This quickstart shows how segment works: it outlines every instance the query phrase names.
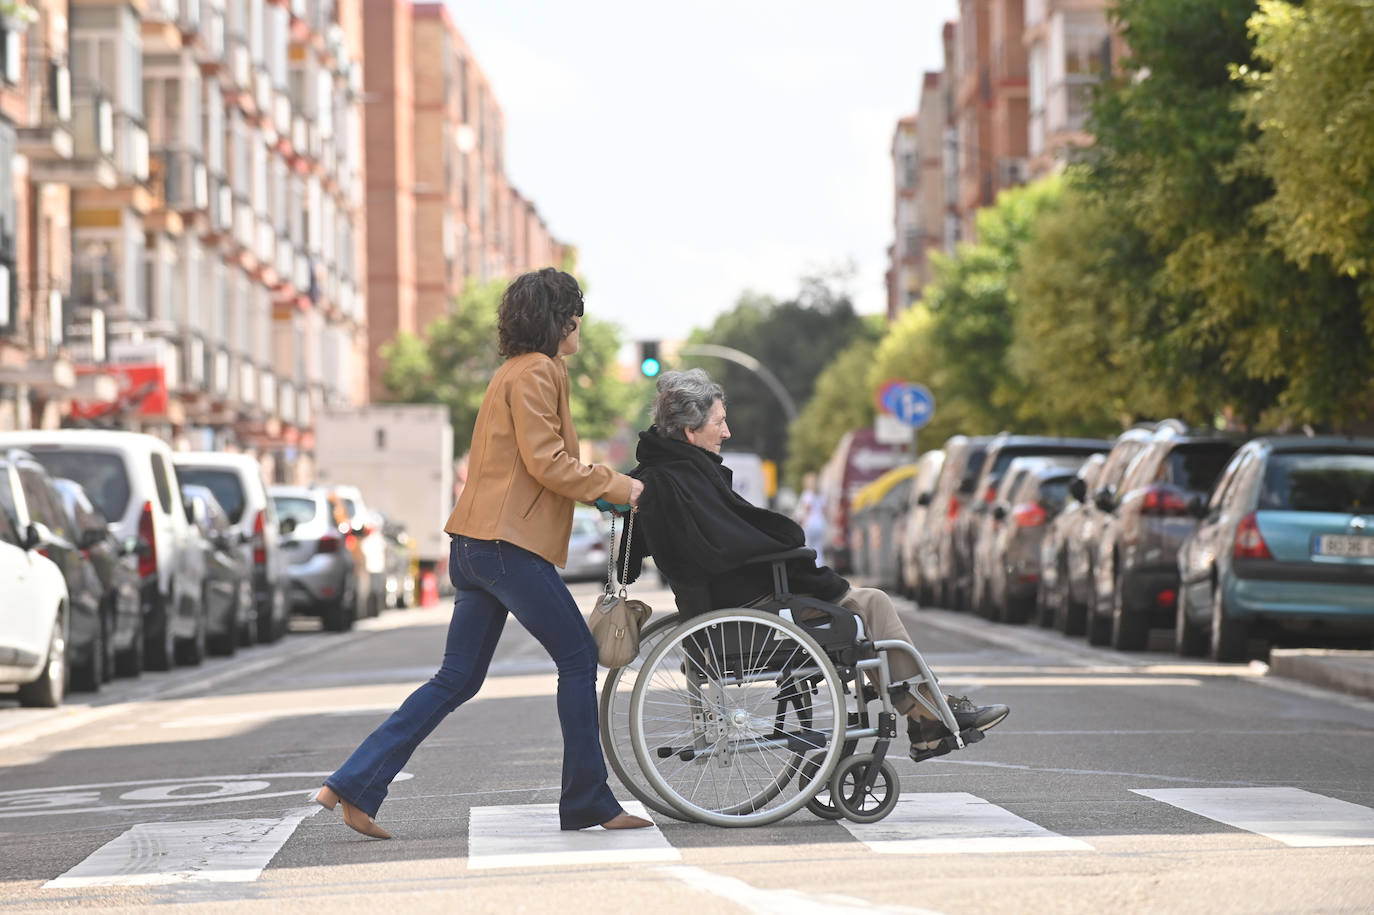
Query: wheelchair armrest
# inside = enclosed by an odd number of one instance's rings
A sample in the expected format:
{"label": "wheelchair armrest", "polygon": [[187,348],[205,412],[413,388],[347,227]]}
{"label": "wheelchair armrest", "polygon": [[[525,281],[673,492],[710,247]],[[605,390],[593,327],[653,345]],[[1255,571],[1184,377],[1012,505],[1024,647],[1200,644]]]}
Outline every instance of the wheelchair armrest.
{"label": "wheelchair armrest", "polygon": [[809,559],[814,561],[816,557],[815,551],[809,548],[803,547],[776,553],[766,554],[750,558],[744,561],[743,565],[748,565],[786,561],[794,559]]}

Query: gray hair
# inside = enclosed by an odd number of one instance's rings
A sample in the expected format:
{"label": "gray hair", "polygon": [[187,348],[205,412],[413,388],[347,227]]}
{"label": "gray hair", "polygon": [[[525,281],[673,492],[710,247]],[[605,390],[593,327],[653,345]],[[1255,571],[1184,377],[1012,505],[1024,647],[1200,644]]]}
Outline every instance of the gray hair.
{"label": "gray hair", "polygon": [[722,387],[713,382],[703,369],[696,368],[685,371],[668,371],[661,374],[657,382],[657,391],[653,406],[653,419],[660,435],[668,438],[686,441],[685,430],[697,430],[707,422],[711,408],[716,400],[724,401],[725,397]]}

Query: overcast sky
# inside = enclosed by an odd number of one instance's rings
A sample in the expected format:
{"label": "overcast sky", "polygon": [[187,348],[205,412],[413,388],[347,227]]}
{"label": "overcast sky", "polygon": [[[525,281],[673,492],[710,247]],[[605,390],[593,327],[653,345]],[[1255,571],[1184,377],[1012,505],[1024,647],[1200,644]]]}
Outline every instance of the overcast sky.
{"label": "overcast sky", "polygon": [[632,339],[682,337],[732,307],[745,289],[786,299],[796,292],[800,276],[852,262],[858,267],[851,291],[861,312],[885,309],[883,277],[892,230],[891,138],[898,118],[915,110],[922,72],[941,69],[940,26],[957,14],[955,0],[690,0],[684,3],[615,0],[446,0],[506,115],[507,175],[534,202],[555,236],[578,246],[591,314],[618,322]]}

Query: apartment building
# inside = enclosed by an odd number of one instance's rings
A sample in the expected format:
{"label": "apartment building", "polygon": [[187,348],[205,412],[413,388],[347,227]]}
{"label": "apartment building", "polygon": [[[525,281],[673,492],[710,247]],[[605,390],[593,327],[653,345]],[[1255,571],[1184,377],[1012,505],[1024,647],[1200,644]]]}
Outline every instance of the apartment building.
{"label": "apartment building", "polygon": [[1026,0],[1023,41],[1028,60],[1028,148],[1030,176],[1037,178],[1061,169],[1073,159],[1075,151],[1093,142],[1085,127],[1093,88],[1112,67],[1114,36],[1107,14],[1108,0]]}
{"label": "apartment building", "polygon": [[449,313],[466,283],[509,277],[533,268],[562,264],[567,249],[554,238],[532,202],[511,186],[505,171],[504,116],[488,80],[445,4],[402,0],[363,0],[367,61],[367,118],[369,245],[369,322],[372,344],[367,375],[372,398],[383,396],[381,347],[401,332],[420,334],[432,321]]}
{"label": "apartment building", "polygon": [[1,44],[7,79],[0,91],[0,168],[12,167],[14,179],[0,184],[0,336],[0,428],[69,425],[137,429],[198,447],[254,449],[276,464],[281,479],[300,475],[295,464],[310,446],[312,416],[326,405],[357,403],[365,397],[366,315],[362,132],[361,15],[356,0],[38,0],[16,50],[10,31]]}
{"label": "apartment building", "polygon": [[1025,183],[1029,176],[1027,123],[1028,119],[1028,82],[1023,17],[1023,0],[960,0],[960,16],[956,28],[954,77],[956,85],[954,100],[958,130],[959,158],[959,189],[957,204],[961,238],[975,239],[977,209],[993,204],[999,190]]}
{"label": "apartment building", "polygon": [[928,72],[923,75],[917,113],[899,120],[894,136],[891,153],[894,167],[894,242],[890,250],[891,266],[888,275],[888,316],[890,320],[918,300],[931,277],[930,252],[944,247],[946,209],[945,156],[947,115],[942,73]]}
{"label": "apartment building", "polygon": [[99,173],[74,162],[74,138],[66,0],[37,0],[32,4],[14,4],[0,18],[0,429],[58,426],[63,401],[77,389],[74,369],[63,348],[70,289],[70,205],[72,181],[93,181],[113,178],[112,172]]}

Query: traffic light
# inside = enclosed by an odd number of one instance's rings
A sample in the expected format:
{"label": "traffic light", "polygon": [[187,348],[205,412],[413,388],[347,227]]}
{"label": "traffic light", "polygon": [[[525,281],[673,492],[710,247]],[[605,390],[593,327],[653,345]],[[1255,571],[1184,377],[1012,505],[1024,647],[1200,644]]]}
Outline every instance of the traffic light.
{"label": "traffic light", "polygon": [[659,355],[659,341],[654,340],[639,342],[640,360],[640,372],[645,377],[652,378],[658,375],[662,367]]}

